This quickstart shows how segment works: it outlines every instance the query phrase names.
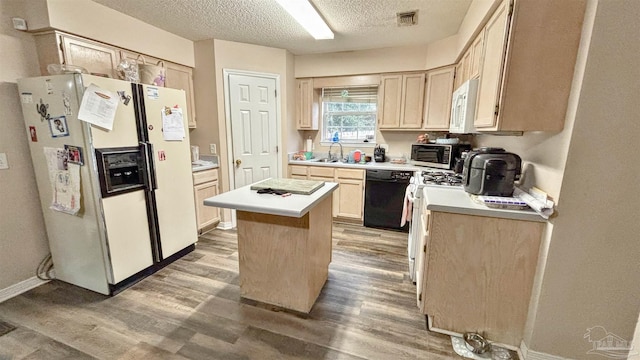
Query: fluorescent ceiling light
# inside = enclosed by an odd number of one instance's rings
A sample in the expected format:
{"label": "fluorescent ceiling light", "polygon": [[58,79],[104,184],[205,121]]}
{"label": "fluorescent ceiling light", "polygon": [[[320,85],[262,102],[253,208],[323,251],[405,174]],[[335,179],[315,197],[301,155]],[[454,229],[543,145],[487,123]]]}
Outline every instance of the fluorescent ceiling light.
{"label": "fluorescent ceiling light", "polygon": [[333,39],[334,35],[331,30],[308,0],[275,0],[282,7],[317,40],[326,39]]}

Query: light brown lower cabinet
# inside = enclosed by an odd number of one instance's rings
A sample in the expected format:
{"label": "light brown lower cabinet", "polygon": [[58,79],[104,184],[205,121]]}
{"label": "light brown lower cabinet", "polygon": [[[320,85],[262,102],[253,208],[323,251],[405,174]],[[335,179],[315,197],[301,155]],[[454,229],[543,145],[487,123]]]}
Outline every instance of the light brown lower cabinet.
{"label": "light brown lower cabinet", "polygon": [[217,195],[219,194],[218,175],[218,169],[213,169],[211,170],[206,170],[193,173],[194,189],[194,194],[196,210],[196,216],[198,227],[198,232],[201,233],[215,227],[221,220],[220,213],[220,209],[215,207],[207,206],[203,204],[204,199]]}
{"label": "light brown lower cabinet", "polygon": [[332,213],[333,217],[358,222],[362,222],[364,212],[363,208],[364,204],[364,188],[365,170],[358,169],[318,166],[289,165],[288,177],[295,179],[336,182],[340,185],[333,194],[333,206]]}
{"label": "light brown lower cabinet", "polygon": [[364,212],[363,208],[364,202],[364,184],[365,174],[364,170],[357,169],[335,168],[335,181],[339,183],[339,187],[336,191],[337,194],[336,217],[358,221],[362,221]]}
{"label": "light brown lower cabinet", "polygon": [[422,313],[429,316],[431,330],[457,333],[478,332],[491,341],[518,347],[523,337],[544,223],[518,220],[429,211],[424,211],[421,231],[422,235],[422,250],[418,255],[419,270],[417,278],[418,304]]}

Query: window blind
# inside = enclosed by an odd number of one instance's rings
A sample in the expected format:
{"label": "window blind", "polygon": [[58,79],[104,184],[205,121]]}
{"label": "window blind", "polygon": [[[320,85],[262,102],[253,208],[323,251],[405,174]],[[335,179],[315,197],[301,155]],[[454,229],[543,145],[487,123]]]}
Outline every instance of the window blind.
{"label": "window blind", "polygon": [[322,88],[322,102],[347,102],[370,103],[377,102],[377,97],[378,87],[359,87],[337,88]]}

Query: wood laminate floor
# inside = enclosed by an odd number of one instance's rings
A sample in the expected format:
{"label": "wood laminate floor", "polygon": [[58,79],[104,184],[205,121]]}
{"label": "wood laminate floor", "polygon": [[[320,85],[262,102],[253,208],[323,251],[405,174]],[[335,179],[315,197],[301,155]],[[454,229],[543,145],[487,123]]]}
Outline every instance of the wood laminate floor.
{"label": "wood laminate floor", "polygon": [[200,237],[196,250],[114,297],[107,297],[58,281],[52,281],[0,304],[0,320],[16,328],[0,337],[0,359],[314,359],[461,359],[452,350],[449,337],[426,331],[424,318],[416,308],[415,287],[408,278],[406,252],[407,234],[370,229],[354,225],[335,223],[333,234],[334,245],[328,280],[310,314],[303,315],[240,299],[238,280],[238,257],[235,231],[215,230]]}

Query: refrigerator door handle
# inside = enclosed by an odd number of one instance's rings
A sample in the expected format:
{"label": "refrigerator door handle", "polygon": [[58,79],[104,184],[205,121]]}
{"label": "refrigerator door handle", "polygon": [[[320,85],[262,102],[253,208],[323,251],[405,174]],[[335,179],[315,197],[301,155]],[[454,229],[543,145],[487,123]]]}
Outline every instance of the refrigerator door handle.
{"label": "refrigerator door handle", "polygon": [[141,151],[142,151],[145,164],[145,181],[149,190],[157,190],[157,183],[155,174],[155,170],[153,162],[153,149],[152,145],[146,142],[140,142]]}
{"label": "refrigerator door handle", "polygon": [[154,148],[152,143],[146,142],[148,157],[147,166],[149,170],[150,177],[153,191],[158,189],[157,183],[157,180],[153,155],[154,155]]}

